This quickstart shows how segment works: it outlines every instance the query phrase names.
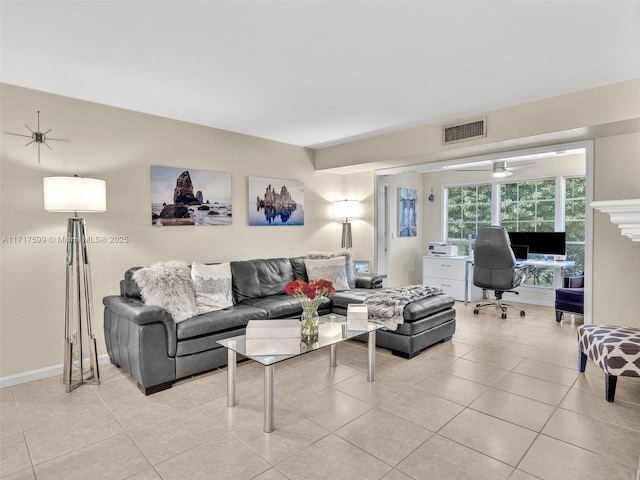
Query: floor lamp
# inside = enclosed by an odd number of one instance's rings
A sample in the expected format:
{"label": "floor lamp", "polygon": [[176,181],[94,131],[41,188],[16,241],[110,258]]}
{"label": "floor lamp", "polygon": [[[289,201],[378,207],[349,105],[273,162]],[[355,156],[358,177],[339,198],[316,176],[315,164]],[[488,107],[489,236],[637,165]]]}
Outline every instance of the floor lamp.
{"label": "floor lamp", "polygon": [[[78,212],[106,212],[106,183],[102,180],[74,176],[72,177],[47,177],[43,178],[44,200],[44,210],[50,212],[73,212],[74,216],[67,221],[65,335],[63,371],[63,382],[68,393],[84,383],[93,384],[100,384],[97,357],[96,342],[92,324],[93,311],[90,268],[88,258],[85,219],[78,217]],[[88,345],[89,359],[89,369],[85,375],[83,348],[85,336]],[[74,369],[74,359],[77,363]]]}
{"label": "floor lamp", "polygon": [[352,248],[352,236],[350,218],[358,218],[360,215],[360,202],[355,200],[334,201],[333,205],[334,219],[344,219],[342,227],[342,235],[341,248]]}

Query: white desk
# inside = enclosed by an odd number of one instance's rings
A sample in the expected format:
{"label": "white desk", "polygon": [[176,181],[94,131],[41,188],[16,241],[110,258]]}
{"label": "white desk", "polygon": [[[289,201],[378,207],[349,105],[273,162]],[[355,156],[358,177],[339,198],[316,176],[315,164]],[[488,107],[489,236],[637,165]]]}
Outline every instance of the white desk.
{"label": "white desk", "polygon": [[573,261],[566,261],[544,260],[525,260],[527,261],[517,262],[521,265],[525,265],[533,267],[544,268],[550,268],[554,270],[553,277],[553,289],[562,288],[563,284],[563,277],[562,270],[573,267],[576,263]]}
{"label": "white desk", "polygon": [[[536,260],[527,260],[523,261],[517,262],[518,265],[524,265],[541,268],[550,268],[554,270],[553,275],[553,289],[562,288],[563,284],[563,277],[562,270],[568,268],[575,266],[575,261]],[[469,258],[466,260],[465,271],[465,297],[464,295],[465,304],[472,300],[469,299],[469,269],[473,264],[473,260]]]}

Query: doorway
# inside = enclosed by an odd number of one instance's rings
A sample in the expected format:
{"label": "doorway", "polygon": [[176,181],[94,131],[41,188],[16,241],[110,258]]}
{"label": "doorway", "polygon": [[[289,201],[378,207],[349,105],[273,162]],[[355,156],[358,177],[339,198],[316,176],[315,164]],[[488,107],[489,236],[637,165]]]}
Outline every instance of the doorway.
{"label": "doorway", "polygon": [[[487,170],[497,162],[506,161],[508,165],[529,164],[533,163],[542,165],[537,167],[518,170],[508,177],[509,181],[513,180],[524,181],[542,177],[561,176],[557,173],[563,162],[569,163],[569,155],[579,151],[582,156],[583,165],[581,171],[584,176],[586,194],[584,222],[585,323],[591,323],[592,301],[592,275],[593,211],[589,206],[593,198],[593,141],[582,141],[465,158],[415,165],[399,168],[375,171],[376,208],[374,226],[375,232],[374,260],[378,272],[387,274],[389,287],[412,283],[422,283],[422,274],[414,272],[412,276],[405,278],[391,267],[395,261],[394,240],[392,234],[393,227],[390,223],[390,213],[397,209],[390,191],[395,179],[399,175],[416,177],[422,180],[422,187],[419,193],[419,202],[423,213],[419,214],[418,229],[422,232],[420,244],[410,253],[420,265],[429,242],[438,242],[449,238],[449,234],[445,217],[446,195],[446,184],[462,185],[477,182],[478,177],[464,171],[470,169]],[[492,210],[492,222],[500,219],[499,209]],[[489,171],[485,176],[491,184],[494,178]],[[556,170],[543,166],[543,162],[557,166]],[[579,175],[580,171],[564,173],[565,177],[572,173]],[[406,256],[409,252],[402,250],[402,257]],[[446,180],[436,181],[438,176]],[[475,175],[484,175],[480,171]]]}

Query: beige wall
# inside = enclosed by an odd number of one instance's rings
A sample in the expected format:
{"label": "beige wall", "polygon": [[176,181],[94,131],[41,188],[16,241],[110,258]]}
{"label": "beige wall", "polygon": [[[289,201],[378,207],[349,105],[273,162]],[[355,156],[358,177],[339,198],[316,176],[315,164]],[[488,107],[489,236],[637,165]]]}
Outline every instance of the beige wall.
{"label": "beige wall", "polygon": [[[395,166],[417,165],[427,162],[465,157],[479,154],[515,150],[530,147],[608,136],[612,128],[638,130],[640,121],[640,78],[623,82],[491,111],[477,113],[487,117],[487,137],[475,140],[443,146],[441,124],[426,125],[332,147],[321,149],[316,152],[315,166],[317,170],[334,169],[349,172],[366,169],[387,168]],[[451,119],[441,123],[447,124],[461,119]],[[631,125],[616,125],[620,122],[626,122]]]}
{"label": "beige wall", "polygon": [[[593,313],[594,323],[621,325],[640,327],[640,242],[633,242],[627,237],[621,235],[618,226],[611,223],[607,214],[596,211],[594,215],[594,234],[593,275],[594,279],[593,300]],[[595,151],[594,200],[640,199],[640,133],[595,139]]]}
{"label": "beige wall", "polygon": [[[118,293],[118,283],[127,267],[171,259],[209,262],[254,258],[301,255],[313,250],[337,250],[340,242],[340,224],[331,219],[331,202],[344,197],[342,175],[314,172],[312,151],[289,145],[1,84],[2,131],[26,133],[25,123],[36,128],[36,111],[40,109],[42,131],[52,127],[51,137],[69,137],[71,142],[50,142],[53,152],[42,146],[42,162],[38,163],[35,144],[25,148],[28,139],[3,134],[1,140],[0,197],[1,234],[5,240],[1,246],[0,373],[2,377],[61,364],[63,356],[65,261],[65,243],[48,242],[41,244],[12,243],[7,237],[33,235],[46,237],[65,235],[67,214],[43,212],[42,177],[76,174],[104,179],[107,184],[107,213],[85,214],[89,236],[114,235],[129,237],[125,244],[91,244],[89,250],[92,272],[96,327],[100,354],[105,353],[102,330],[102,297]],[[229,226],[169,227],[152,227],[150,219],[150,164],[232,172],[233,224]],[[300,180],[305,183],[305,225],[296,227],[248,227],[248,175]],[[371,194],[367,185],[358,192],[364,199]],[[362,229],[356,228],[358,238],[363,236]]]}
{"label": "beige wall", "polygon": [[[487,117],[488,135],[486,139],[464,142],[445,147],[441,145],[441,125],[428,125],[323,149],[316,152],[316,169],[348,173],[433,162],[575,141],[594,140],[594,200],[602,200],[640,198],[640,78],[485,113]],[[603,214],[595,212],[593,233],[593,322],[640,326],[640,298],[637,281],[640,270],[640,244],[620,235],[619,231]],[[440,231],[435,231],[434,226],[441,221],[441,196],[436,193],[437,201],[425,208],[423,217],[425,221],[424,241],[440,240]],[[433,182],[425,175],[423,194],[430,191]]]}

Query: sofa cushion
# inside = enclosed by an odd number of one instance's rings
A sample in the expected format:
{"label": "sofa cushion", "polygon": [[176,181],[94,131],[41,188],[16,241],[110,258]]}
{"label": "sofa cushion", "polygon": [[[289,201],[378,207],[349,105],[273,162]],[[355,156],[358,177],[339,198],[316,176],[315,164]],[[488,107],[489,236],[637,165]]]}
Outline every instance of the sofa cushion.
{"label": "sofa cushion", "polygon": [[[283,318],[300,316],[302,312],[302,308],[299,302],[294,296],[286,295],[276,295],[264,298],[250,299],[243,302],[243,305],[250,305],[267,311],[269,318]],[[322,301],[319,311],[324,307],[330,307],[331,303],[330,299],[325,297]]]}
{"label": "sofa cushion", "polygon": [[292,264],[288,258],[276,258],[272,259],[261,259],[231,262],[232,279],[234,299],[235,303],[241,303],[249,299],[259,298],[283,294],[285,293],[284,287],[287,283],[295,279]]}
{"label": "sofa cushion", "polygon": [[143,267],[135,272],[131,278],[140,286],[142,297],[146,305],[163,307],[171,314],[175,322],[182,322],[196,314],[196,308],[195,293],[188,265],[180,261],[168,261],[164,262],[157,262],[147,267]]}
{"label": "sofa cushion", "polygon": [[455,301],[454,299],[446,294],[442,293],[412,302],[405,306],[404,313],[404,317],[405,321],[409,322],[425,318],[441,311],[453,308]]}
{"label": "sofa cushion", "polygon": [[295,279],[299,279],[305,282],[308,282],[308,278],[304,261],[304,257],[294,257],[290,259],[290,263],[291,262],[294,274]]}
{"label": "sofa cushion", "polygon": [[346,271],[345,257],[337,257],[329,259],[306,259],[304,260],[307,273],[309,280],[316,280],[325,279],[331,281],[336,291],[348,290],[350,287],[347,280]]}
{"label": "sofa cushion", "polygon": [[203,335],[208,335],[229,330],[245,327],[248,321],[252,319],[265,319],[269,317],[265,310],[251,306],[245,305],[235,305],[228,308],[195,316],[177,324],[177,335],[178,341]]}
{"label": "sofa cushion", "polygon": [[224,309],[233,305],[232,292],[232,281],[230,265],[228,262],[214,265],[206,265],[194,262],[191,267],[191,275],[196,295],[197,314]]}
{"label": "sofa cushion", "polygon": [[[443,293],[441,293],[409,303],[404,307],[404,318],[406,322],[410,322],[425,318],[436,313],[453,308],[455,301],[453,298]],[[382,290],[356,289],[352,290],[337,292],[332,299],[334,308],[338,311],[342,311],[347,309],[348,304],[359,303],[363,303],[368,296]]]}
{"label": "sofa cushion", "polygon": [[333,306],[338,309],[343,310],[347,309],[348,304],[363,304],[367,296],[374,292],[368,289],[360,289],[355,289],[341,291],[337,291],[332,298]]}

